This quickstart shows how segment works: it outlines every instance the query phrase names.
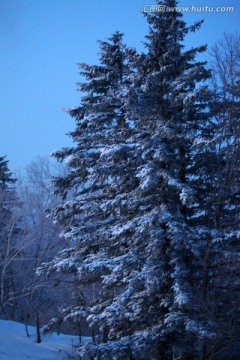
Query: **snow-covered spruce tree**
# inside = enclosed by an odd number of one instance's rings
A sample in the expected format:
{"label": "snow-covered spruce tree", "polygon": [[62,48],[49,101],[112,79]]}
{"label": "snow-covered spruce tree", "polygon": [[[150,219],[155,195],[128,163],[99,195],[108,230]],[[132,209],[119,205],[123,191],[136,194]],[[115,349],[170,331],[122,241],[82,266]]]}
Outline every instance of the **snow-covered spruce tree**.
{"label": "snow-covered spruce tree", "polygon": [[[209,78],[209,73],[205,68],[205,64],[195,60],[196,55],[207,48],[203,46],[184,51],[183,42],[186,33],[197,30],[201,23],[188,27],[181,19],[181,14],[170,10],[175,8],[177,1],[157,2],[165,7],[165,11],[146,14],[150,27],[146,45],[147,51],[146,55],[132,52],[131,65],[136,64],[137,71],[133,73],[126,106],[129,110],[128,116],[134,119],[142,162],[137,171],[136,175],[140,181],[137,193],[139,202],[135,210],[138,220],[135,235],[141,228],[142,254],[145,258],[142,264],[143,291],[140,296],[142,325],[152,341],[144,341],[139,333],[139,342],[144,342],[143,348],[158,346],[158,350],[148,358],[178,358],[191,359],[204,354],[208,337],[211,342],[215,332],[208,309],[207,294],[208,283],[206,277],[205,259],[211,239],[211,232],[207,226],[206,213],[203,209],[204,197],[208,191],[205,183],[210,160],[214,151],[211,141],[211,133],[208,110],[209,92],[203,82]],[[137,308],[137,297],[132,296],[130,302],[132,308]],[[148,222],[142,222],[141,214]],[[138,320],[132,316],[136,325]],[[136,345],[136,338],[132,343]]]}
{"label": "snow-covered spruce tree", "polygon": [[[208,114],[207,110],[208,92],[201,83],[210,76],[203,63],[194,61],[196,54],[205,51],[205,46],[185,51],[182,44],[186,34],[197,29],[200,23],[188,28],[181,18],[181,14],[170,9],[176,5],[175,0],[157,3],[166,6],[166,11],[146,14],[150,29],[146,45],[146,53],[139,54],[133,50],[128,50],[128,68],[125,64],[124,50],[120,42],[120,34],[115,34],[108,42],[100,42],[100,66],[80,65],[88,82],[80,85],[80,90],[86,92],[79,107],[68,112],[76,118],[76,130],[71,134],[77,146],[54,153],[57,158],[68,161],[70,169],[68,176],[55,180],[56,191],[63,195],[63,203],[52,212],[55,219],[65,226],[64,236],[73,242],[72,249],[63,252],[50,264],[45,264],[42,270],[72,271],[78,274],[76,285],[79,289],[86,284],[93,284],[98,291],[97,295],[87,298],[87,305],[68,309],[67,317],[78,318],[86,317],[90,327],[100,327],[104,342],[98,345],[90,343],[79,348],[80,359],[170,359],[175,358],[192,359],[203,354],[202,344],[205,337],[211,336],[211,327],[204,311],[206,305],[204,287],[203,255],[208,241],[209,232],[204,222],[199,193],[201,183],[200,173],[206,150],[200,145],[207,140]],[[67,201],[67,192],[74,189],[73,201]]]}
{"label": "snow-covered spruce tree", "polygon": [[[79,84],[79,90],[85,93],[80,106],[76,108],[68,110],[69,114],[76,118],[76,129],[70,134],[77,146],[73,148],[63,149],[54,153],[55,157],[61,161],[66,161],[70,170],[66,176],[55,179],[56,193],[62,195],[63,203],[52,211],[53,218],[66,228],[62,235],[71,241],[72,247],[68,250],[61,253],[49,267],[52,270],[71,272],[78,271],[77,291],[74,295],[78,300],[77,306],[64,309],[65,319],[78,323],[90,314],[89,307],[99,301],[101,275],[109,272],[112,266],[109,262],[110,255],[115,249],[116,245],[107,240],[109,229],[116,221],[124,210],[124,203],[119,199],[120,207],[114,208],[113,201],[119,190],[123,185],[130,192],[133,177],[129,158],[134,156],[132,149],[131,138],[133,131],[131,123],[126,119],[124,105],[126,83],[129,70],[126,65],[125,47],[122,43],[122,34],[117,32],[106,41],[100,41],[100,64],[92,66],[80,63],[80,73],[87,81]],[[111,288],[107,291],[101,290],[103,302],[111,303],[111,297],[115,297]],[[106,338],[108,330],[105,325],[97,324],[101,329],[103,338]],[[80,306],[83,302],[89,304],[87,309]],[[70,191],[72,200],[67,197]],[[82,293],[82,286],[84,290],[84,297]]]}

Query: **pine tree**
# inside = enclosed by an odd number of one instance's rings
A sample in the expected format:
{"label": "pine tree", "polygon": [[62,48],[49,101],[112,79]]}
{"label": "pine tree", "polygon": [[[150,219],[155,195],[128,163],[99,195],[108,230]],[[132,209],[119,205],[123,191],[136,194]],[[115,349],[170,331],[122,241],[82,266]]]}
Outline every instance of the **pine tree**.
{"label": "pine tree", "polygon": [[11,199],[11,195],[12,189],[10,185],[14,183],[17,180],[13,178],[12,174],[9,170],[8,166],[8,162],[5,158],[7,157],[3,156],[5,157],[0,157],[0,199],[1,203],[0,210],[1,211],[0,218],[0,228],[2,232],[5,227],[7,223],[11,212],[9,209],[9,207]]}
{"label": "pine tree", "polygon": [[8,166],[8,162],[5,156],[0,158],[0,307],[1,311],[5,311],[4,306],[7,301],[8,293],[11,287],[12,280],[11,275],[10,266],[10,262],[9,260],[14,250],[14,246],[12,242],[13,237],[16,235],[17,229],[15,218],[13,214],[13,209],[16,203],[16,196],[15,191],[11,185],[15,183],[16,179],[15,179],[10,171]]}
{"label": "pine tree", "polygon": [[5,158],[7,157],[5,155],[4,157],[0,157],[0,185],[1,189],[5,189],[8,186],[16,181],[17,180],[13,178],[12,174],[9,170],[8,166],[8,162]]}
{"label": "pine tree", "polygon": [[[131,165],[129,161],[134,146],[131,142],[131,135],[133,131],[130,121],[126,118],[124,104],[126,82],[129,71],[126,65],[125,47],[122,42],[122,34],[117,32],[106,41],[100,41],[100,64],[92,66],[80,63],[80,74],[86,78],[86,82],[79,84],[79,89],[86,94],[82,99],[80,107],[68,110],[69,114],[76,118],[76,129],[70,134],[76,144],[76,148],[62,149],[53,155],[59,159],[66,161],[70,169],[66,177],[55,179],[56,193],[61,194],[65,201],[52,212],[53,217],[65,228],[63,235],[72,242],[75,246],[68,251],[62,252],[60,256],[51,267],[61,270],[78,270],[79,284],[84,283],[85,297],[78,294],[78,304],[75,308],[71,306],[64,310],[65,318],[74,322],[88,316],[90,310],[78,305],[83,303],[90,305],[98,301],[99,282],[102,274],[108,273],[108,259],[112,251],[117,251],[117,245],[105,240],[109,232],[109,227],[119,221],[120,212],[124,212],[124,201],[118,198],[118,204],[122,203],[121,208],[116,208],[116,216],[113,216],[114,208],[114,200],[119,188],[124,186],[127,192],[125,196],[127,200],[131,180]],[[107,327],[98,324],[105,340],[108,332]],[[104,296],[104,302],[109,297],[114,297],[110,288]],[[77,289],[80,294],[81,286]],[[69,200],[69,193],[71,193],[71,200]],[[87,295],[91,291],[93,295]],[[124,180],[122,175],[124,171]]]}
{"label": "pine tree", "polygon": [[[76,118],[76,129],[71,135],[77,145],[71,149],[64,149],[54,154],[57,158],[68,161],[70,169],[68,176],[55,180],[56,191],[66,199],[52,213],[54,218],[65,226],[64,236],[73,242],[73,248],[63,252],[51,263],[43,266],[44,272],[52,270],[77,272],[79,293],[82,286],[92,284],[95,294],[77,307],[67,309],[66,318],[87,318],[90,328],[99,327],[103,336],[103,343],[99,345],[87,344],[79,349],[81,359],[170,359],[175,358],[190,359],[203,354],[202,345],[204,339],[213,336],[211,326],[203,309],[206,305],[203,263],[210,232],[205,224],[206,216],[203,208],[201,192],[204,178],[201,174],[206,162],[206,150],[201,144],[206,144],[210,137],[207,106],[209,98],[207,88],[202,83],[210,77],[204,63],[195,61],[196,55],[204,51],[204,46],[185,51],[182,43],[186,34],[197,29],[201,23],[188,27],[181,19],[181,14],[170,9],[176,5],[176,1],[156,2],[166,6],[166,11],[146,14],[150,27],[145,54],[121,46],[121,34],[114,34],[107,42],[100,42],[100,66],[81,65],[82,73],[88,81],[80,85],[80,90],[85,92],[81,106],[68,112]],[[67,193],[74,189],[73,200],[67,200]]]}
{"label": "pine tree", "polygon": [[[129,117],[134,118],[141,150],[142,163],[138,168],[137,176],[140,181],[139,187],[141,190],[138,205],[135,210],[135,216],[141,214],[139,209],[143,209],[144,216],[147,221],[146,225],[139,216],[138,228],[141,228],[145,241],[146,263],[141,274],[145,281],[143,288],[147,290],[141,293],[142,309],[141,318],[142,322],[152,336],[150,348],[157,343],[160,358],[171,356],[190,358],[197,352],[201,353],[201,343],[204,343],[203,339],[213,336],[211,322],[206,320],[206,291],[204,263],[204,257],[207,251],[211,231],[207,227],[206,214],[203,210],[202,191],[206,197],[207,188],[204,190],[206,160],[211,158],[211,149],[208,144],[211,139],[211,132],[209,126],[207,106],[210,96],[206,86],[201,83],[209,78],[209,73],[205,68],[205,63],[195,62],[195,56],[205,50],[205,46],[185,51],[182,43],[186,34],[197,29],[200,23],[187,28],[179,13],[170,10],[176,6],[176,1],[165,1],[164,4],[169,11],[148,14],[147,19],[150,25],[150,31],[146,42],[147,54],[137,54],[130,60],[132,64],[137,64],[137,70],[131,80],[135,85],[129,91],[128,107],[130,111]],[[149,309],[153,309],[153,314],[149,313]],[[143,346],[147,349],[147,341]]]}

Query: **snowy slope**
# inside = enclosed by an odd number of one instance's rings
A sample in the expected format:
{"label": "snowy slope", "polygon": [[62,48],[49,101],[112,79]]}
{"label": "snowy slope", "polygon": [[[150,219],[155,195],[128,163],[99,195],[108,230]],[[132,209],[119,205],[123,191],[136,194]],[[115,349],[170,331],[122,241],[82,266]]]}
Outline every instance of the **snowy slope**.
{"label": "snowy slope", "polygon": [[17,322],[0,320],[0,360],[22,360],[26,359],[35,360],[64,360],[71,359],[72,351],[72,344],[78,344],[78,338],[70,335],[56,334],[47,335],[42,337],[42,344],[37,344],[35,340],[35,331],[34,327],[29,327],[30,338],[27,338],[24,325]]}

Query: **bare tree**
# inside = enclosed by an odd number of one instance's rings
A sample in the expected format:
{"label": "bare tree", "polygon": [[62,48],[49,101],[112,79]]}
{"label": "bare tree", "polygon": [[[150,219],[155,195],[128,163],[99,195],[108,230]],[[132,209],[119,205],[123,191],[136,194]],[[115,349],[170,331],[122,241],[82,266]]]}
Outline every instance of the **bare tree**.
{"label": "bare tree", "polygon": [[216,182],[215,186],[218,190],[216,194],[214,222],[217,229],[220,225],[220,220],[223,213],[224,204],[227,200],[229,206],[233,203],[238,193],[239,185],[239,175],[240,135],[240,42],[240,34],[224,34],[223,39],[216,43],[212,48],[210,54],[211,58],[212,78],[212,86],[215,99],[213,109],[215,124],[215,141],[217,153],[216,176],[214,177]]}
{"label": "bare tree", "polygon": [[5,209],[8,208],[8,216],[6,221],[0,232],[1,243],[0,256],[0,302],[1,310],[6,317],[12,318],[14,315],[14,311],[15,311],[13,307],[9,308],[9,302],[11,295],[12,291],[14,291],[14,283],[12,267],[19,255],[19,250],[16,239],[17,239],[19,235],[19,231],[17,231],[20,221],[21,217],[21,213],[19,208],[16,202],[17,200],[6,200],[4,194],[1,192],[0,199],[1,204],[5,203]]}
{"label": "bare tree", "polygon": [[58,168],[47,158],[40,157],[27,166],[24,175],[19,174],[18,187],[18,193],[21,200],[21,233],[19,234],[17,246],[18,250],[18,254],[14,264],[14,287],[9,302],[14,307],[19,308],[14,318],[25,322],[25,324],[35,324],[37,328],[38,340],[39,342],[39,326],[47,321],[52,317],[53,311],[57,309],[61,290],[56,290],[49,279],[39,277],[36,273],[36,269],[44,262],[49,261],[56,252],[66,247],[64,240],[59,237],[60,228],[56,225],[47,217],[46,210],[56,204],[58,200],[54,194],[51,185],[51,178],[58,173],[64,171],[63,168]]}
{"label": "bare tree", "polygon": [[[240,34],[224,34],[224,37],[213,46],[210,53],[210,62],[212,71],[213,111],[213,126],[215,134],[214,141],[214,157],[210,168],[212,169],[211,195],[208,200],[209,217],[214,224],[215,232],[207,260],[209,309],[215,314],[215,321],[222,336],[218,342],[210,344],[208,358],[230,358],[230,349],[234,350],[234,347],[239,347],[238,340],[238,335],[240,327],[240,311],[238,299],[240,295],[239,288],[240,263],[239,257],[240,186]],[[219,349],[223,349],[218,354]]]}

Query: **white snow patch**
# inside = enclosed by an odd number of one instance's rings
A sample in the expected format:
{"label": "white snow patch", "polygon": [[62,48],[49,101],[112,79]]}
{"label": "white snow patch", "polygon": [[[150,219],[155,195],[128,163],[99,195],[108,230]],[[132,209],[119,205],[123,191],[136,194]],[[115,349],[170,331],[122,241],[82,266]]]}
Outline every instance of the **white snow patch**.
{"label": "white snow patch", "polygon": [[[72,353],[72,345],[78,345],[78,337],[70,335],[56,334],[42,335],[42,342],[39,344],[36,343],[35,328],[31,326],[28,327],[30,337],[27,337],[24,324],[18,323],[11,321],[0,320],[0,360],[22,360],[26,359],[35,360],[65,360],[69,359]],[[86,338],[82,340],[86,341]]]}

